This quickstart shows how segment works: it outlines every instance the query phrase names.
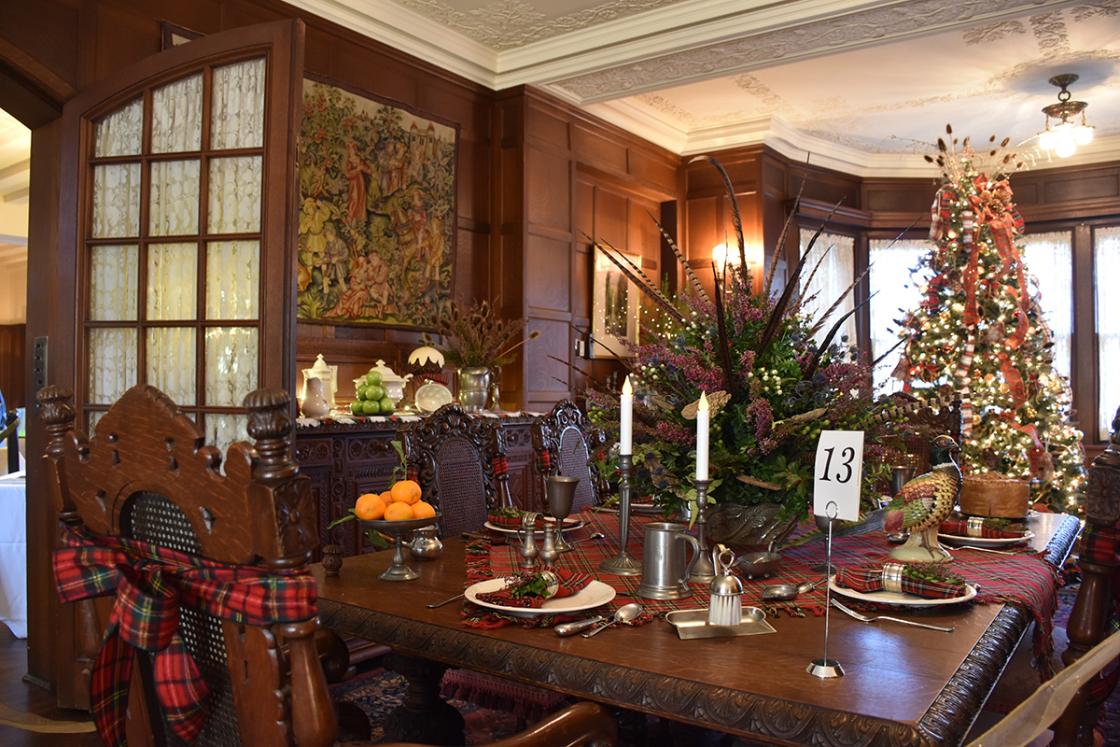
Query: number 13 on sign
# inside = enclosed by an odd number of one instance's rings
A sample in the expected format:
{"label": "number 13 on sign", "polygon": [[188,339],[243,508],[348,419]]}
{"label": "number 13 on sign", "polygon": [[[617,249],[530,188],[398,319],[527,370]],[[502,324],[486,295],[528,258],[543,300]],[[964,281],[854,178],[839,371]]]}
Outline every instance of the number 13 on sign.
{"label": "number 13 on sign", "polygon": [[858,520],[859,512],[862,471],[864,433],[860,431],[839,431],[827,430],[821,432],[817,448],[814,475],[814,515],[825,516],[832,514],[828,507],[830,503],[835,503],[835,519],[853,521]]}

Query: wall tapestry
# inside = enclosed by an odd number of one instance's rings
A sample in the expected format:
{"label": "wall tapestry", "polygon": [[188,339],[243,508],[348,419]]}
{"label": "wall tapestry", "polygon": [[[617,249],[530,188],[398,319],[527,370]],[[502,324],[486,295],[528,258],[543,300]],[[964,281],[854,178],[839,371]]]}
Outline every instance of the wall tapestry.
{"label": "wall tapestry", "polygon": [[[599,250],[595,248],[593,263],[592,332],[592,358],[630,357],[634,355],[631,346],[639,343],[640,292],[618,268],[614,263]],[[622,254],[635,264],[641,266],[642,259],[640,255]]]}
{"label": "wall tapestry", "polygon": [[298,266],[298,317],[302,322],[423,326],[429,309],[450,295],[454,254],[457,128],[420,116],[400,107],[318,81],[305,79],[303,117],[300,136],[299,169],[301,201]]}

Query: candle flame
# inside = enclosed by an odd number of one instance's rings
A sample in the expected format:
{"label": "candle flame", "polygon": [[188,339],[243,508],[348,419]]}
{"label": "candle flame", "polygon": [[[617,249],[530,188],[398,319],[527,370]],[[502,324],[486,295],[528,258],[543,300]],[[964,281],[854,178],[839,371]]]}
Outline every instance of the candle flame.
{"label": "candle flame", "polygon": [[706,413],[709,412],[709,402],[704,391],[702,393],[697,406],[697,411]]}
{"label": "candle flame", "polygon": [[629,376],[627,376],[624,381],[622,389],[622,394],[627,395],[632,395],[633,391]]}

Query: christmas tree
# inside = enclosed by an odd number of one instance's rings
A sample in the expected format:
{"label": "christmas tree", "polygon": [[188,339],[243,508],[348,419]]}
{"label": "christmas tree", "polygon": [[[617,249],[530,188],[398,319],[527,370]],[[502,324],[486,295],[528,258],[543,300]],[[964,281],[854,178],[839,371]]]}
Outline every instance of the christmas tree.
{"label": "christmas tree", "polygon": [[943,171],[943,182],[936,195],[931,212],[931,238],[936,244],[924,260],[931,278],[922,289],[924,300],[900,322],[905,349],[894,375],[904,381],[906,390],[922,398],[950,391],[960,398],[962,415],[962,468],[966,474],[999,473],[1010,477],[1039,481],[1031,499],[1059,510],[1073,511],[1080,504],[1085,482],[1084,457],[1080,433],[1070,422],[1071,395],[1068,381],[1053,367],[1053,340],[1022,256],[1023,222],[1016,209],[1007,175],[1023,164],[993,136],[985,150],[974,149],[967,138],[959,144],[948,126],[949,141],[938,139],[939,155],[934,159]]}

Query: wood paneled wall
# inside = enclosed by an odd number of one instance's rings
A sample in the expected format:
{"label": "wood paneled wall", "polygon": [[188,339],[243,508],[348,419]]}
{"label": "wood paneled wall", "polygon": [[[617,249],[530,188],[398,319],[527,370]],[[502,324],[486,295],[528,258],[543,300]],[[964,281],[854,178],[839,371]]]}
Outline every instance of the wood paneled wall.
{"label": "wood paneled wall", "polygon": [[25,361],[25,324],[14,324],[12,325],[0,325],[0,391],[3,395],[8,409],[27,405],[26,397],[24,365]]}
{"label": "wood paneled wall", "polygon": [[523,252],[508,252],[512,264],[521,258],[520,273],[508,266],[503,274],[511,283],[520,279],[519,304],[506,307],[523,315],[530,329],[541,333],[518,363],[525,389],[520,398],[529,410],[548,410],[556,401],[581,394],[591,380],[605,385],[618,365],[579,356],[591,323],[593,257],[589,237],[605,240],[624,252],[641,255],[643,270],[654,279],[661,276],[661,240],[652,216],[661,215],[661,202],[676,201],[681,193],[679,158],[535,89],[521,89],[507,100],[508,111],[521,117],[503,137],[503,150],[511,151],[502,164],[503,180],[519,159],[523,169],[519,179],[509,174],[510,200],[522,208],[503,217],[503,231],[512,246],[521,244]]}

